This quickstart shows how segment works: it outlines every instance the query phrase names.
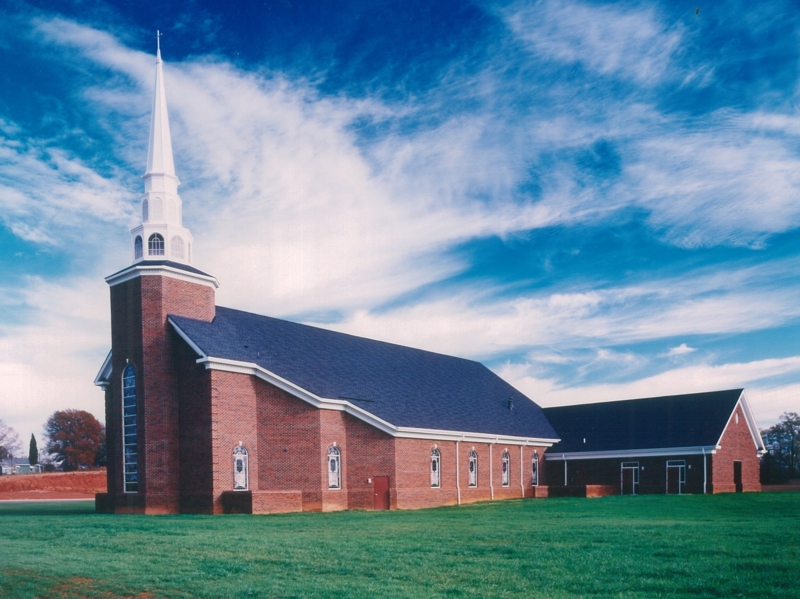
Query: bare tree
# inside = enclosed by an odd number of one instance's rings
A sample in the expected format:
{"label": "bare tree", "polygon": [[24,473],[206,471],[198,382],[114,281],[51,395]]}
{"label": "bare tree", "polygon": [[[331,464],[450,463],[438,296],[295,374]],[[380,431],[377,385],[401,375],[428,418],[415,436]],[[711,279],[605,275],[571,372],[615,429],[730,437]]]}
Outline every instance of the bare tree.
{"label": "bare tree", "polygon": [[18,436],[15,430],[0,420],[0,460],[10,459],[21,450]]}

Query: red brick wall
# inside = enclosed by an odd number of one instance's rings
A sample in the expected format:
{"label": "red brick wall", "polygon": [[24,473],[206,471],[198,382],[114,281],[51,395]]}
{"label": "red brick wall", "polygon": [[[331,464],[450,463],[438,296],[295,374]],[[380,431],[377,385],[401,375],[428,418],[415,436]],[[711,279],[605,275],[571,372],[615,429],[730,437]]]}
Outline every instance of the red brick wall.
{"label": "red brick wall", "polygon": [[[322,511],[334,511],[348,509],[348,481],[349,469],[355,458],[349,454],[346,425],[344,420],[345,412],[320,409],[319,413],[320,421],[320,442],[318,455],[320,456],[319,465],[322,484]],[[328,489],[328,470],[327,453],[335,442],[340,452],[341,476],[341,489]]]}
{"label": "red brick wall", "polygon": [[[720,444],[721,448],[712,457],[713,493],[730,492],[735,492],[734,477],[734,461],[742,461],[742,473],[743,491],[761,491],[760,478],[760,462],[757,455],[757,449],[746,422],[741,406],[738,404],[722,436]],[[736,414],[739,420],[737,425]]]}
{"label": "red brick wall", "polygon": [[[177,382],[174,378],[173,349],[174,341],[168,331],[167,314],[174,314],[211,321],[215,313],[214,290],[207,286],[162,276],[147,275],[135,278],[111,287],[113,373],[107,403],[106,423],[109,434],[109,457],[115,464],[110,469],[109,490],[120,503],[135,511],[141,509],[148,513],[176,513],[179,509],[179,461],[178,424],[179,418]],[[138,498],[122,496],[121,375],[128,360],[135,365],[137,376],[138,424],[138,462],[140,477]]]}
{"label": "red brick wall", "polygon": [[214,513],[223,513],[221,498],[223,492],[233,490],[233,449],[241,443],[248,453],[249,490],[255,492],[260,490],[259,481],[259,450],[257,406],[258,402],[257,391],[258,381],[253,377],[223,371],[211,370],[211,444],[212,448]]}
{"label": "red brick wall", "polygon": [[346,430],[346,441],[347,455],[343,455],[343,473],[346,473],[346,488],[348,492],[347,508],[352,509],[373,509],[373,484],[367,481],[377,476],[388,476],[390,488],[390,506],[396,507],[395,439],[389,435],[348,414],[337,412],[342,415]]}
{"label": "red brick wall", "polygon": [[[319,451],[320,441],[320,411],[307,403],[266,382],[256,379],[258,431],[259,445],[265,457],[258,463],[259,489],[263,491],[302,492],[302,509],[316,511],[322,509],[321,480],[319,462],[321,458]],[[240,374],[241,378],[251,378]],[[270,498],[264,498],[262,504]]]}

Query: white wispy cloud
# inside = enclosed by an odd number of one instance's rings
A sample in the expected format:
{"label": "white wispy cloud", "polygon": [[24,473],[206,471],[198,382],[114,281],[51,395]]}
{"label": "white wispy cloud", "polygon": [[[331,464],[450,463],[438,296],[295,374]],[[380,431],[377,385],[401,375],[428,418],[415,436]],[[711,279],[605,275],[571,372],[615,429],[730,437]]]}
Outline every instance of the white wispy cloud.
{"label": "white wispy cloud", "polygon": [[673,347],[668,350],[667,355],[668,357],[683,355],[695,352],[696,348],[689,347],[686,343],[681,343],[679,346]]}
{"label": "white wispy cloud", "polygon": [[671,59],[681,42],[681,32],[679,28],[665,26],[652,7],[641,8],[627,4],[595,5],[583,2],[560,0],[547,0],[533,3],[523,2],[513,4],[503,12],[511,30],[535,52],[543,57],[565,63],[581,63],[587,68],[603,75],[617,76],[633,80],[640,84],[651,85],[660,81],[669,67]]}

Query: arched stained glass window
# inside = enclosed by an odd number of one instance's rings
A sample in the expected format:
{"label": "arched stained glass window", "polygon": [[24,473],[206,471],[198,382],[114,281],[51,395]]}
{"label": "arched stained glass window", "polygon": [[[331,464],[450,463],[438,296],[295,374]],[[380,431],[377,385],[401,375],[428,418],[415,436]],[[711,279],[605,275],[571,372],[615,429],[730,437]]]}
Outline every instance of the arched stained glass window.
{"label": "arched stained glass window", "polygon": [[241,444],[233,450],[233,477],[234,485],[233,489],[236,491],[245,491],[249,489],[248,460],[248,452]]}
{"label": "arched stained glass window", "polygon": [[468,467],[468,483],[469,487],[477,487],[478,483],[478,457],[476,452],[473,450],[469,452]]}
{"label": "arched stained glass window", "polygon": [[327,458],[328,464],[328,469],[329,489],[337,489],[341,488],[341,457],[339,449],[334,446],[329,449]]}
{"label": "arched stained glass window", "polygon": [[149,255],[153,256],[158,255],[162,256],[165,254],[164,239],[160,234],[154,233],[149,237],[148,244],[148,251]]}
{"label": "arched stained glass window", "polygon": [[538,483],[538,470],[539,460],[538,453],[535,451],[532,460],[532,485],[537,487]]}
{"label": "arched stained glass window", "polygon": [[510,457],[508,451],[504,451],[502,457],[501,474],[501,478],[502,486],[509,486],[510,476]]}
{"label": "arched stained glass window", "polygon": [[138,259],[142,258],[143,254],[143,242],[141,236],[136,236],[134,243],[134,259]]}
{"label": "arched stained glass window", "polygon": [[138,456],[137,433],[137,407],[136,384],[136,374],[133,365],[128,364],[123,371],[123,459],[124,493],[138,493]]}
{"label": "arched stained glass window", "polygon": [[180,258],[181,260],[185,258],[184,251],[184,243],[181,237],[177,236],[173,236],[171,243],[171,253],[172,257]]}
{"label": "arched stained glass window", "polygon": [[439,488],[441,485],[441,474],[440,472],[441,458],[439,450],[434,448],[431,453],[431,469],[430,473],[431,479],[431,487],[435,488]]}

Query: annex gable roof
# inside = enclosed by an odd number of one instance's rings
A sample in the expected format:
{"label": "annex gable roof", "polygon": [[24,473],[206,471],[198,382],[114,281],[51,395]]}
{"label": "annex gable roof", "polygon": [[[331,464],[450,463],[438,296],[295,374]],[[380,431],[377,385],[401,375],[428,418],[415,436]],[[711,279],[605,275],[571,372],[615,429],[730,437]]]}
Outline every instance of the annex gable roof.
{"label": "annex gable roof", "polygon": [[[370,422],[387,424],[390,433],[405,430],[454,431],[555,442],[558,438],[539,406],[478,362],[217,306],[215,319],[211,323],[178,316],[170,316],[170,321],[178,332],[199,354],[199,361],[244,372],[263,373],[291,392],[308,401],[347,407],[347,411]],[[509,397],[514,407],[509,409]]]}
{"label": "annex gable roof", "polygon": [[743,388],[719,391],[545,408],[544,412],[562,440],[548,450],[548,454],[577,454],[596,457],[612,453],[620,454],[636,452],[649,453],[664,449],[699,453],[704,450],[715,451],[736,406],[741,402],[747,423],[757,449],[763,449],[757,426],[748,406]]}

